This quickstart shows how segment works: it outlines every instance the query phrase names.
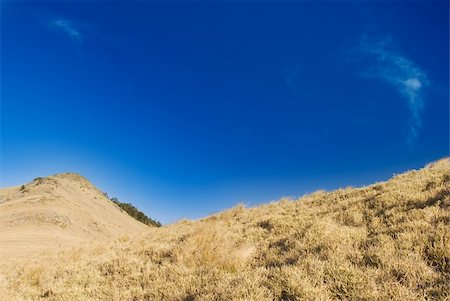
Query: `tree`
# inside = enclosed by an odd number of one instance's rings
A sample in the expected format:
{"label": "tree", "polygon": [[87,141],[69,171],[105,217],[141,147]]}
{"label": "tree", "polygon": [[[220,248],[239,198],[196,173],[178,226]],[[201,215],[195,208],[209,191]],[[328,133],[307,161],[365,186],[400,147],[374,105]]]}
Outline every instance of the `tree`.
{"label": "tree", "polygon": [[[122,209],[129,215],[135,219],[149,226],[161,227],[162,225],[160,222],[149,217],[142,212],[130,203],[121,202],[118,198],[114,197],[110,198],[110,200]],[[108,198],[109,198],[107,192],[103,194]]]}

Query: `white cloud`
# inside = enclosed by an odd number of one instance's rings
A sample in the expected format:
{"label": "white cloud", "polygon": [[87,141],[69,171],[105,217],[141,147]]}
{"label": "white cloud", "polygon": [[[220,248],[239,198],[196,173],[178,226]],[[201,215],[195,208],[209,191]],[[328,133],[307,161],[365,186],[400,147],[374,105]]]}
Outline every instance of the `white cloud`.
{"label": "white cloud", "polygon": [[417,90],[421,88],[422,86],[422,85],[419,79],[415,78],[411,78],[404,81],[404,85],[409,89],[413,90]]}
{"label": "white cloud", "polygon": [[368,63],[368,69],[362,74],[365,76],[379,79],[384,81],[394,87],[407,102],[411,117],[409,129],[408,143],[411,145],[417,136],[417,131],[422,124],[421,115],[424,105],[424,90],[429,84],[426,74],[412,61],[393,49],[392,44],[392,40],[387,38],[383,39],[373,40],[366,35],[362,37],[357,53],[359,54],[358,62],[364,60]]}
{"label": "white cloud", "polygon": [[82,42],[82,36],[80,32],[75,26],[72,21],[65,19],[53,19],[50,24],[50,26],[54,29],[64,33],[70,37],[74,39],[79,42]]}

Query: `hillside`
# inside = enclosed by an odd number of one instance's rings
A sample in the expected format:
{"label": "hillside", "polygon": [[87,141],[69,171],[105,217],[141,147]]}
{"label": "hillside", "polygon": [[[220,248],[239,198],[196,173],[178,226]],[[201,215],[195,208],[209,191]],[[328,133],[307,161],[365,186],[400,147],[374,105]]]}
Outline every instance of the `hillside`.
{"label": "hillside", "polygon": [[347,188],[329,192],[320,191],[295,200],[284,200],[249,209],[242,206],[196,221],[184,220],[172,225],[152,229],[138,237],[122,238],[108,243],[94,244],[74,250],[47,255],[14,265],[5,265],[0,276],[0,293],[5,299],[18,300],[26,299],[35,300],[450,300],[450,166],[448,158],[422,168],[395,176],[391,180],[361,188]]}
{"label": "hillside", "polygon": [[67,173],[43,178],[38,178],[25,185],[0,190],[0,263],[10,260],[15,260],[36,255],[43,251],[75,246],[96,241],[102,241],[114,239],[122,235],[131,235],[146,231],[148,227],[138,222],[129,216],[109,200],[86,179],[76,174]]}

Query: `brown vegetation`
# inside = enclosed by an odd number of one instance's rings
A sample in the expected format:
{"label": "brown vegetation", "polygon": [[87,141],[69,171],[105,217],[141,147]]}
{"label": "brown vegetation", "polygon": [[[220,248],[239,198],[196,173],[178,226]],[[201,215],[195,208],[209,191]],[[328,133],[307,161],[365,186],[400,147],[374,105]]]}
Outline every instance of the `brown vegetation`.
{"label": "brown vegetation", "polygon": [[349,188],[328,192],[319,192],[294,200],[285,200],[250,209],[240,206],[198,221],[185,220],[162,228],[154,228],[137,238],[124,237],[108,244],[94,245],[74,250],[51,254],[16,265],[3,265],[0,277],[3,298],[34,300],[448,300],[450,296],[450,163],[447,158],[419,170],[399,175],[387,182],[356,189]]}
{"label": "brown vegetation", "polygon": [[43,178],[37,178],[25,185],[10,188],[0,189],[0,264],[8,260],[19,260],[36,255],[45,250],[64,249],[71,246],[78,246],[100,241],[110,241],[122,235],[133,235],[133,233],[145,231],[148,227],[132,218],[107,198],[87,180],[79,175],[71,173],[67,173]]}

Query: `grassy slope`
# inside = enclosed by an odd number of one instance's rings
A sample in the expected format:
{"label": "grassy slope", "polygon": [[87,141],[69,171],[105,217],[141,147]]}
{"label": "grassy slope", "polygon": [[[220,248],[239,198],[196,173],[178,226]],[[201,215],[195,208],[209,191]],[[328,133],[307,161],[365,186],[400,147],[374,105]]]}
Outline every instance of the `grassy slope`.
{"label": "grassy slope", "polygon": [[111,202],[96,188],[86,179],[76,174],[66,173],[42,178],[38,178],[22,186],[0,189],[0,264],[6,261],[28,258],[48,249],[64,248],[101,241],[110,241],[124,234],[129,235],[144,231],[149,228],[132,218]]}
{"label": "grassy slope", "polygon": [[412,171],[395,177],[390,181],[356,189],[343,189],[331,192],[318,192],[294,201],[284,200],[255,208],[247,209],[241,206],[198,221],[182,221],[176,224],[156,229],[136,239],[123,238],[114,242],[68,252],[5,269],[0,281],[5,298],[43,300],[321,300],[340,299],[363,300],[449,300],[450,284],[450,166],[448,160],[442,160],[419,171]]}

